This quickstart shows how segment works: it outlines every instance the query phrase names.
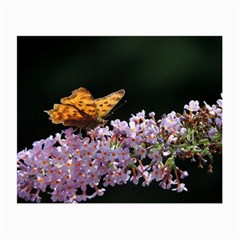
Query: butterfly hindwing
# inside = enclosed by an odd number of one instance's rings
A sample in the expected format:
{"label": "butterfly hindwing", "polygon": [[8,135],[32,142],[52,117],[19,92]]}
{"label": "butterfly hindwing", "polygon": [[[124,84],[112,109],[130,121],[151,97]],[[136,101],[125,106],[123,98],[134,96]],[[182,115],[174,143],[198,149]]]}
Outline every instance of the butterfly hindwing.
{"label": "butterfly hindwing", "polygon": [[72,106],[68,105],[60,104],[54,104],[54,109],[47,111],[46,111],[50,116],[50,120],[52,120],[52,122],[57,124],[58,123],[64,123],[64,121],[74,119],[82,119],[83,117],[77,109]]}

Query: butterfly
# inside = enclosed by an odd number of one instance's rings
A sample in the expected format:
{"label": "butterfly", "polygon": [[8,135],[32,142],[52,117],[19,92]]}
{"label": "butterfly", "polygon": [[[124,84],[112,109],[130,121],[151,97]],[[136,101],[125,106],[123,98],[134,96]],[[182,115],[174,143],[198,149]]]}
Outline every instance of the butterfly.
{"label": "butterfly", "polygon": [[50,115],[49,119],[55,124],[61,123],[65,126],[71,126],[78,127],[82,129],[93,129],[100,125],[102,126],[108,121],[104,119],[108,114],[121,99],[125,93],[124,89],[114,92],[104,97],[100,98],[94,99],[90,91],[83,87],[81,87],[71,92],[73,93],[71,96],[60,99],[61,104],[54,104],[53,109],[44,111]]}

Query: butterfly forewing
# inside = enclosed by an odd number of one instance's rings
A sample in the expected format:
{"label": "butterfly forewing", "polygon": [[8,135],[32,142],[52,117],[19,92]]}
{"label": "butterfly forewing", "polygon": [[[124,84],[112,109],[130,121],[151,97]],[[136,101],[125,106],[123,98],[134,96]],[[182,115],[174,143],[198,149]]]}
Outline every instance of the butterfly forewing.
{"label": "butterfly forewing", "polygon": [[63,98],[60,100],[62,104],[72,105],[79,109],[81,111],[90,116],[91,116],[92,119],[96,119],[97,117],[97,109],[95,104],[94,99],[91,93],[86,89],[82,87],[73,91],[71,96]]}
{"label": "butterfly forewing", "polygon": [[121,90],[114,92],[106,96],[101,98],[95,99],[95,102],[98,114],[98,118],[104,118],[114,107],[121,99],[124,95],[125,94],[125,90],[121,89]]}

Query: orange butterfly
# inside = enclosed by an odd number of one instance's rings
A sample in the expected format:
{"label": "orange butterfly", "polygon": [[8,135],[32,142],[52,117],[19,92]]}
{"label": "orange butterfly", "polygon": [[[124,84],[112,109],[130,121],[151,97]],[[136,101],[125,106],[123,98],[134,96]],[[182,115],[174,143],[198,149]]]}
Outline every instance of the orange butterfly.
{"label": "orange butterfly", "polygon": [[46,111],[50,116],[50,120],[55,124],[61,123],[65,126],[73,126],[85,129],[92,129],[100,125],[103,125],[108,121],[104,119],[107,115],[113,108],[121,99],[125,95],[125,90],[122,89],[118,91],[112,93],[102,98],[94,99],[91,93],[85,88],[81,87],[73,91],[71,96],[60,99],[61,104],[54,104],[54,109]]}

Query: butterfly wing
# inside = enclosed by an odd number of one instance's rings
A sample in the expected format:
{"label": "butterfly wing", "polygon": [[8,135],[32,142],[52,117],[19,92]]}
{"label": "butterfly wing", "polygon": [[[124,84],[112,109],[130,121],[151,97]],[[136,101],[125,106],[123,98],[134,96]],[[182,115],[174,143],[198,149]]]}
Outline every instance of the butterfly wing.
{"label": "butterfly wing", "polygon": [[82,87],[73,91],[71,96],[63,98],[60,100],[62,104],[69,105],[74,107],[78,109],[80,113],[86,117],[87,115],[93,119],[94,121],[97,117],[98,113],[97,114],[97,109],[95,104],[94,99],[91,93],[86,89]]}
{"label": "butterfly wing", "polygon": [[125,94],[125,90],[121,89],[121,90],[114,92],[106,96],[101,98],[95,99],[95,103],[98,115],[98,118],[104,118],[114,107],[121,99],[124,95]]}
{"label": "butterfly wing", "polygon": [[44,111],[47,112],[50,116],[50,118],[49,118],[54,124],[58,124],[61,123],[65,126],[73,126],[86,128],[85,127],[91,119],[87,114],[84,114],[84,112],[80,112],[76,107],[70,105],[60,104],[54,104],[54,109],[48,111]]}

